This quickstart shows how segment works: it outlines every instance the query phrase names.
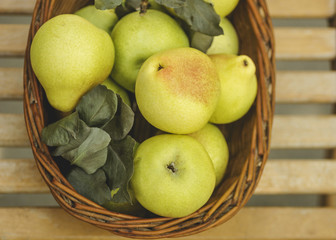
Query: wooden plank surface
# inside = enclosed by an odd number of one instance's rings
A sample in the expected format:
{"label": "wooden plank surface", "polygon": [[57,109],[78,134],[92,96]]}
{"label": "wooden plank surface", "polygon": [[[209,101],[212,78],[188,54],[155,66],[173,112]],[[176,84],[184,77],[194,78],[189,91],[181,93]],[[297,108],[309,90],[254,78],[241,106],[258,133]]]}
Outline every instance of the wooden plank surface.
{"label": "wooden plank surface", "polygon": [[275,18],[328,18],[332,17],[335,13],[336,9],[335,4],[335,0],[294,0],[296,1],[290,0],[267,0],[267,2],[271,16]]}
{"label": "wooden plank surface", "polygon": [[[334,134],[336,131],[336,115],[296,115],[298,116],[290,115],[276,115],[274,118],[274,123],[272,135],[271,146],[273,148],[281,149],[286,148],[336,148],[336,135]],[[30,146],[25,127],[24,118],[22,114],[0,114],[0,146],[14,147],[25,146]]]}
{"label": "wooden plank surface", "polygon": [[293,71],[277,71],[276,94],[276,101],[279,103],[336,103],[336,71]]}
{"label": "wooden plank surface", "polygon": [[27,42],[27,38],[29,30],[29,25],[25,24],[1,24],[0,27],[0,57],[6,56],[19,57],[23,56],[24,54]]}
{"label": "wooden plank surface", "polygon": [[[277,18],[327,18],[332,17],[335,12],[335,0],[280,0],[267,0],[267,2],[271,16]],[[31,14],[33,10],[35,4],[35,0],[0,0],[0,13],[18,13]]]}
{"label": "wooden plank surface", "polygon": [[21,68],[0,68],[0,100],[5,99],[22,99],[23,95],[23,69]]}
{"label": "wooden plank surface", "polygon": [[[227,222],[219,226],[198,234],[183,238],[171,238],[174,239],[186,239],[190,240],[197,239],[245,239],[249,238],[266,240],[277,239],[333,239],[336,235],[336,208],[307,208],[263,207],[245,207],[237,215]],[[8,240],[34,239],[37,240],[53,240],[60,239],[77,240],[120,239],[125,239],[78,220],[68,214],[64,210],[57,208],[0,208],[0,238]]]}
{"label": "wooden plank surface", "polygon": [[[305,160],[269,160],[267,163],[261,179],[256,190],[256,194],[290,194],[294,193],[303,194],[336,194],[336,161],[319,159],[315,160]],[[49,189],[44,182],[37,169],[33,159],[0,159],[0,193],[4,194],[13,193],[49,193]]]}
{"label": "wooden plank surface", "polygon": [[23,114],[0,114],[0,147],[26,147],[30,146],[26,129],[25,127],[24,118]]}
{"label": "wooden plank surface", "polygon": [[35,4],[36,1],[34,0],[1,0],[0,3],[0,13],[4,13],[13,14],[13,13],[18,14],[31,14],[33,11]]}
{"label": "wooden plank surface", "polygon": [[256,190],[256,194],[336,194],[336,161],[332,160],[324,160],[320,159],[308,160],[297,160],[268,160],[261,179]]}
{"label": "wooden plank surface", "polygon": [[298,116],[290,115],[277,115],[274,119],[273,132],[272,130],[271,148],[289,148],[293,149],[298,148],[336,148],[336,115],[302,115]]}
{"label": "wooden plank surface", "polygon": [[49,189],[43,180],[37,168],[33,159],[0,159],[0,193],[7,193],[5,194],[14,193],[48,193]]}
{"label": "wooden plank surface", "polygon": [[306,28],[284,27],[279,27],[274,29],[274,33],[276,41],[276,58],[279,60],[333,60],[336,56],[336,28]]}
{"label": "wooden plank surface", "polygon": [[[296,28],[280,27],[274,29],[275,36],[277,45],[276,50],[276,56],[278,60],[330,60],[336,57],[336,28]],[[29,25],[10,25],[2,24],[0,27],[0,56],[23,56],[27,40],[28,29]]]}

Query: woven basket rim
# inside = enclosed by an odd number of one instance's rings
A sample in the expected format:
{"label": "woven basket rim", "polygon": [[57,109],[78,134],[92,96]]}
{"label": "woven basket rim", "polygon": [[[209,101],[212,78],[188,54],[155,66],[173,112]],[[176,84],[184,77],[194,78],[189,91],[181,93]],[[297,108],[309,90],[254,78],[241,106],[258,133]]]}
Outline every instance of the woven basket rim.
{"label": "woven basket rim", "polygon": [[[203,231],[223,223],[232,218],[246,203],[252,195],[259,181],[269,154],[275,102],[275,47],[272,23],[265,0],[240,0],[241,9],[246,7],[247,16],[245,16],[250,22],[250,27],[257,41],[255,62],[257,67],[258,91],[255,107],[253,115],[255,120],[251,125],[251,144],[249,148],[250,155],[243,165],[238,178],[229,178],[219,186],[217,193],[221,193],[211,198],[209,202],[196,212],[183,218],[169,218],[165,217],[143,218],[109,211],[95,203],[78,194],[64,177],[59,168],[51,156],[48,148],[41,140],[41,131],[46,123],[43,91],[34,74],[30,62],[30,45],[35,33],[42,24],[53,16],[53,7],[58,4],[56,0],[37,0],[32,18],[25,56],[24,71],[24,113],[26,126],[37,167],[55,199],[64,210],[76,218],[125,237],[147,239],[188,236]],[[76,3],[82,6],[90,1],[80,0]]]}

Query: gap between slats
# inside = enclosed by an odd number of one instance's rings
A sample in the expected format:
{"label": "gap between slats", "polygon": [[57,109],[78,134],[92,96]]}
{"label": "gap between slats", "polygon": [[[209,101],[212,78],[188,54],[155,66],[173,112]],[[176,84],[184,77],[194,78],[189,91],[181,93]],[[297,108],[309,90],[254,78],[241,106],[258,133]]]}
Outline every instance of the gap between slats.
{"label": "gap between slats", "polygon": [[[336,235],[336,208],[297,208],[275,207],[247,207],[240,210],[237,215],[224,224],[201,233],[184,238],[189,240],[206,239],[245,239],[249,238],[266,240],[277,239],[333,239]],[[64,210],[57,208],[0,208],[0,220],[1,224],[0,235],[2,239],[14,240],[25,239],[40,239],[47,240],[66,239],[70,240],[117,239],[125,239],[117,236],[76,219],[68,214]]]}
{"label": "gap between slats", "polygon": [[[336,174],[336,161],[319,159],[315,160],[291,160],[271,160],[267,163],[261,179],[256,190],[256,194],[336,194]],[[0,159],[0,193],[6,194],[19,193],[49,193],[49,189],[42,179],[38,171],[33,159]]]}
{"label": "gap between slats", "polygon": [[[336,58],[336,28],[296,28],[280,27],[274,29],[274,32],[277,45],[276,50],[276,56],[278,60],[331,60]],[[18,25],[2,24],[0,27],[0,56],[23,56],[26,45],[29,26],[27,25]]]}

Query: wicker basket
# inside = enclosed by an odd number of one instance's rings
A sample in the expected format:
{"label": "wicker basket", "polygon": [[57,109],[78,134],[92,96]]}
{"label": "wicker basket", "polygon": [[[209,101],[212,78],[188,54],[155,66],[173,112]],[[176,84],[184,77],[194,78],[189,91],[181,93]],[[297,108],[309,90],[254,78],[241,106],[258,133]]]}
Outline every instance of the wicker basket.
{"label": "wicker basket", "polygon": [[[43,91],[31,68],[29,51],[32,39],[41,25],[53,16],[64,13],[71,13],[88,4],[92,4],[91,0],[37,0],[32,20],[25,57],[24,76],[24,109],[26,125],[31,145],[38,169],[49,187],[52,194],[61,207],[72,215],[84,221],[122,236],[141,239],[154,238],[179,237],[197,233],[221,224],[233,217],[245,204],[253,193],[260,178],[267,159],[270,147],[270,138],[274,111],[275,77],[274,41],[272,25],[265,0],[241,0],[238,6],[230,16],[241,40],[240,45],[240,54],[247,54],[256,62],[259,87],[256,101],[248,113],[241,119],[231,124],[220,126],[229,144],[230,154],[230,160],[224,180],[215,191],[209,202],[196,212],[186,217],[176,219],[163,217],[143,218],[112,212],[107,210],[78,194],[61,174],[60,168],[52,158],[46,145],[42,143],[40,134],[44,126],[54,117],[53,112],[48,104]],[[136,121],[133,131],[134,137],[140,141],[152,135],[154,130],[136,111]]]}

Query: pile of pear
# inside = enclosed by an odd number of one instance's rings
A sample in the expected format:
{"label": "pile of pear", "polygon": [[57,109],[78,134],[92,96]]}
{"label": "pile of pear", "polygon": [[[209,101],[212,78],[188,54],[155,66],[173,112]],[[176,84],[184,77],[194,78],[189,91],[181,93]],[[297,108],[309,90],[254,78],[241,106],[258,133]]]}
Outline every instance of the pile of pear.
{"label": "pile of pear", "polygon": [[[189,46],[190,40],[177,21],[169,15],[172,9],[166,9],[152,1],[152,8],[145,13],[133,12],[119,19],[113,10],[98,10],[92,5],[83,8],[72,14],[63,14],[50,19],[40,27],[33,39],[30,50],[31,65],[36,76],[43,88],[49,103],[55,109],[64,113],[69,113],[74,109],[82,96],[97,85],[102,84],[120,95],[126,104],[131,105],[129,94],[133,95],[140,112],[150,124],[160,130],[160,134],[141,142],[134,155],[134,174],[129,184],[135,204],[125,204],[120,209],[126,209],[128,213],[138,211],[140,206],[158,215],[168,217],[183,217],[196,211],[208,201],[214,190],[224,177],[229,159],[229,152],[226,140],[217,125],[231,123],[243,117],[251,107],[256,97],[257,89],[256,66],[248,55],[239,55],[239,41],[237,32],[227,16],[236,6],[239,0],[213,1],[215,10],[221,17],[220,26],[225,34],[215,37],[206,54]],[[118,205],[111,203],[104,205],[113,210],[118,210]]]}

